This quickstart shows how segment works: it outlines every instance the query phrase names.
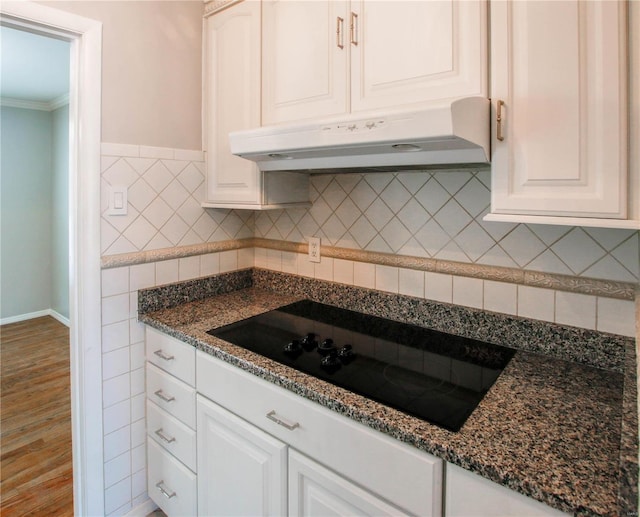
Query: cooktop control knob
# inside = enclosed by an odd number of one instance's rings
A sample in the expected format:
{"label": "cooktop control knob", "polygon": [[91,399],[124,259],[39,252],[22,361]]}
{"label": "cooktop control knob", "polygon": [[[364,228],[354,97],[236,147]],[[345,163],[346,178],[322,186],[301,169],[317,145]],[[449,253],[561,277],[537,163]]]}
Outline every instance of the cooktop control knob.
{"label": "cooktop control knob", "polygon": [[294,339],[290,342],[284,346],[284,352],[290,355],[297,355],[301,353],[302,352],[302,348],[299,340]]}
{"label": "cooktop control knob", "polygon": [[332,372],[340,368],[341,364],[338,358],[338,352],[334,347],[321,361],[321,366],[326,370]]}
{"label": "cooktop control knob", "polygon": [[322,354],[322,355],[326,355],[332,351],[336,351],[336,348],[332,339],[328,338],[324,340],[318,345],[318,352]]}
{"label": "cooktop control knob", "polygon": [[306,351],[310,351],[317,347],[319,345],[318,344],[315,338],[315,334],[313,333],[307,333],[302,339],[301,343],[303,347]]}
{"label": "cooktop control knob", "polygon": [[340,348],[338,352],[338,356],[342,362],[347,363],[351,361],[355,356],[355,353],[353,352],[353,348],[351,344],[346,344],[341,348]]}

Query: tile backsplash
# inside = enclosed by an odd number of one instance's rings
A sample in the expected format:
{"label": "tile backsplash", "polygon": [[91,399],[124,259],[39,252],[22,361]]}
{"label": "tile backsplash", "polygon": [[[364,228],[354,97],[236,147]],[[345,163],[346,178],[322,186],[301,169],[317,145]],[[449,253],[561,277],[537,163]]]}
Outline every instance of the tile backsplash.
{"label": "tile backsplash", "polygon": [[640,231],[626,230],[486,222],[481,220],[490,208],[490,170],[317,175],[311,175],[311,197],[313,204],[309,209],[291,209],[259,212],[255,217],[255,237],[301,242],[308,236],[320,236],[325,244],[346,248],[480,264],[627,282],[638,282],[640,275]]}
{"label": "tile backsplash", "polygon": [[[575,276],[636,283],[640,278],[640,231],[628,230],[488,222],[481,220],[490,207],[490,173],[488,169],[474,170],[353,174],[323,174],[310,176],[312,207],[256,212],[245,210],[203,209],[200,204],[205,186],[204,152],[132,145],[102,143],[101,254],[110,255],[253,237],[257,237],[301,243],[309,236],[320,236],[324,244],[346,248],[493,266],[501,266]],[[128,190],[128,214],[124,216],[107,215],[109,186],[126,186]]]}
{"label": "tile backsplash", "polygon": [[[214,210],[205,210],[199,205],[204,196],[205,167],[203,152],[197,151],[118,144],[103,143],[101,165],[101,254],[106,255],[144,251],[232,239],[253,237],[253,215],[250,211]],[[109,186],[126,186],[128,190],[128,215],[107,215]]]}

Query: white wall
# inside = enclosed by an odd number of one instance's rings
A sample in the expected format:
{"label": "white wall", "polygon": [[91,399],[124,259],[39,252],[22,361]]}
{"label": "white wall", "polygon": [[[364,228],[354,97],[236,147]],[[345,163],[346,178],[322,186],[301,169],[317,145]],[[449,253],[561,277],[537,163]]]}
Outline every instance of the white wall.
{"label": "white wall", "polygon": [[52,141],[51,116],[49,112],[16,108],[2,107],[1,112],[1,180],[0,216],[1,220],[0,245],[1,250],[0,275],[0,318],[4,319],[49,309],[51,289],[51,243],[50,226],[52,199],[51,150]]}
{"label": "white wall", "polygon": [[110,1],[44,1],[39,3],[101,21],[103,25],[102,101],[102,141],[197,150],[202,150],[201,125],[201,34],[203,5],[201,1]]}

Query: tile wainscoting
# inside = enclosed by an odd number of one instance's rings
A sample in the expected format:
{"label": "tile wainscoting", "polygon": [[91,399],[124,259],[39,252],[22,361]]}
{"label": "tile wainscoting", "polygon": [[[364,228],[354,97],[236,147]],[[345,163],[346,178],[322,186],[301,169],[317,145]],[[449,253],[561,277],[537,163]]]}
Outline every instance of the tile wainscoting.
{"label": "tile wainscoting", "polygon": [[[453,304],[635,337],[640,301],[638,293],[640,232],[564,227],[486,223],[481,220],[490,202],[488,170],[373,174],[317,175],[311,178],[312,208],[267,211],[256,214],[248,211],[200,208],[204,183],[204,152],[123,144],[103,143],[101,172],[102,329],[105,503],[107,516],[132,514],[149,502],[146,494],[144,330],[136,315],[138,289],[254,267]],[[109,187],[128,187],[128,216],[107,215]],[[316,265],[307,260],[305,238],[311,235],[322,237],[322,261]]]}

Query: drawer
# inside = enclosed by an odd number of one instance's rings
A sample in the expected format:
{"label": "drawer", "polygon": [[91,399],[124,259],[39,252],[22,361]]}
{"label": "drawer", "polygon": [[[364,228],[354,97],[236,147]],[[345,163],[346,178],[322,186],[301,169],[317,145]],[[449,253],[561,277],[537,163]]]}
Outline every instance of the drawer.
{"label": "drawer", "polygon": [[196,421],[195,414],[195,389],[182,382],[160,369],[147,362],[147,375],[146,382],[147,398],[194,430]]}
{"label": "drawer", "polygon": [[423,516],[437,516],[442,514],[442,485],[443,461],[363,425],[198,350],[196,354],[197,384],[198,392],[284,442],[407,512]]}
{"label": "drawer", "polygon": [[147,487],[149,496],[169,517],[178,516],[197,516],[197,476],[188,469],[152,440],[147,440],[148,466]]}
{"label": "drawer", "polygon": [[152,402],[147,400],[147,428],[149,437],[156,441],[159,445],[172,454],[194,472],[197,472],[196,465],[196,434],[194,430],[188,427]]}
{"label": "drawer", "polygon": [[193,387],[195,386],[195,348],[170,336],[150,327],[146,327],[146,356],[147,360],[162,369],[168,372]]}

